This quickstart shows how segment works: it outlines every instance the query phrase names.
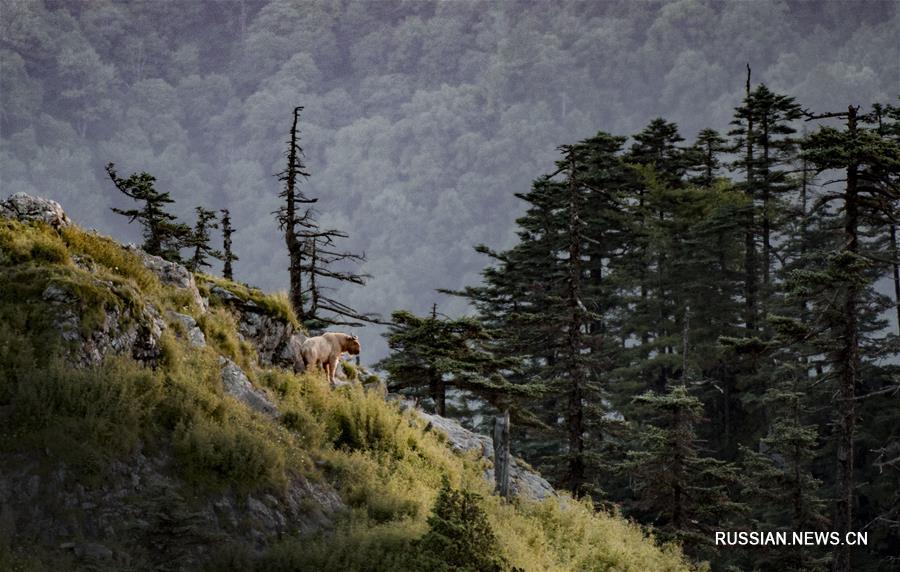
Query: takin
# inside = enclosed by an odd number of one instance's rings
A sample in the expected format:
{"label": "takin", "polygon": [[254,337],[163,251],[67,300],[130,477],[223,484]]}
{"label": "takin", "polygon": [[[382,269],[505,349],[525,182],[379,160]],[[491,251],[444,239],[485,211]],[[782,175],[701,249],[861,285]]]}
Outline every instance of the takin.
{"label": "takin", "polygon": [[340,356],[345,352],[355,355],[360,353],[361,347],[357,336],[343,333],[325,333],[325,334],[309,338],[301,345],[300,352],[306,369],[314,365],[320,365],[324,370],[329,383],[334,387],[336,370]]}

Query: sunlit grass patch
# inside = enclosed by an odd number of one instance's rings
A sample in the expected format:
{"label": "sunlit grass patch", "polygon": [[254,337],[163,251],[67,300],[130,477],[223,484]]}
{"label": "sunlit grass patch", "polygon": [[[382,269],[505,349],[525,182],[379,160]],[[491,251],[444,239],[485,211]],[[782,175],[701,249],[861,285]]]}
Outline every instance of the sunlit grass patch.
{"label": "sunlit grass patch", "polygon": [[198,285],[210,298],[211,302],[218,304],[223,302],[211,291],[213,286],[217,286],[229,292],[245,302],[250,302],[258,306],[268,313],[279,317],[287,321],[297,329],[302,329],[290,302],[286,292],[266,293],[259,289],[243,284],[206,274],[197,274]]}

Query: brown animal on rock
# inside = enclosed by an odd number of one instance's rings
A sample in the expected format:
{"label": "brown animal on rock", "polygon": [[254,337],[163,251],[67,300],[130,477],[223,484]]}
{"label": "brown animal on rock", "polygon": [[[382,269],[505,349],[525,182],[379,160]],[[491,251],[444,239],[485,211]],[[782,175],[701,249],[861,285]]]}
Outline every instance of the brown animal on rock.
{"label": "brown animal on rock", "polygon": [[309,338],[302,343],[300,350],[302,358],[307,369],[314,365],[320,365],[324,370],[329,383],[334,387],[335,381],[335,374],[340,356],[345,352],[355,355],[360,353],[361,347],[357,336],[343,333],[325,333],[325,334]]}

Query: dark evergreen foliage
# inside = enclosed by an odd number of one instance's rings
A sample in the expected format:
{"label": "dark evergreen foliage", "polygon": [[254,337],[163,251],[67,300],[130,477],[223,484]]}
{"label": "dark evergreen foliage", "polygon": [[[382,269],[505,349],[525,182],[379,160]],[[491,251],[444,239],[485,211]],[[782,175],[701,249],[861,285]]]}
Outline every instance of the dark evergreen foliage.
{"label": "dark evergreen foliage", "polygon": [[632,479],[632,488],[636,498],[630,503],[634,514],[654,526],[654,530],[664,538],[681,542],[688,553],[696,557],[709,557],[714,530],[728,529],[732,524],[734,515],[745,510],[745,506],[735,501],[737,487],[740,480],[738,470],[735,465],[701,454],[696,427],[702,419],[703,404],[689,393],[685,385],[677,385],[665,394],[647,393],[635,399],[645,409],[643,418],[648,420],[648,424],[641,427],[639,439],[642,448],[630,452],[623,468]]}
{"label": "dark evergreen foliage", "polygon": [[128,217],[130,223],[137,220],[142,227],[144,242],[141,248],[148,253],[159,256],[171,261],[181,261],[180,251],[191,236],[191,229],[186,225],[177,221],[177,217],[166,210],[168,205],[174,203],[168,192],[159,192],[154,187],[155,177],[145,172],[133,174],[124,180],[118,176],[113,163],[106,165],[106,173],[120,192],[135,201],[142,204],[141,208],[129,209],[111,208],[113,212]]}
{"label": "dark evergreen foliage", "polygon": [[416,544],[417,558],[416,567],[423,570],[465,572],[501,572],[510,568],[498,549],[499,545],[484,511],[479,505],[480,496],[465,490],[456,490],[450,487],[449,482],[445,479],[428,522],[430,526],[429,530]]}
{"label": "dark evergreen foliage", "polygon": [[229,280],[234,280],[233,271],[233,262],[239,260],[238,256],[233,253],[232,246],[232,236],[235,231],[232,226],[230,212],[228,209],[220,209],[222,214],[221,219],[223,242],[222,260],[223,262],[223,277]]}
{"label": "dark evergreen foliage", "polygon": [[502,374],[517,367],[514,359],[496,357],[492,351],[492,338],[482,324],[474,318],[452,319],[437,313],[436,305],[428,316],[421,317],[404,310],[392,313],[392,322],[386,335],[392,354],[376,365],[388,373],[388,386],[390,390],[430,398],[435,412],[447,416],[447,389],[452,388],[465,390],[500,408],[509,407],[511,398],[534,392],[535,387],[511,385]]}
{"label": "dark evergreen foliage", "polygon": [[[553,172],[536,180],[529,192],[516,195],[527,204],[516,245],[504,252],[478,246],[491,260],[481,284],[453,293],[469,298],[497,344],[497,355],[522,358],[522,368],[509,374],[512,383],[539,384],[549,390],[529,402],[543,427],[514,429],[513,448],[569,490],[617,505],[667,538],[680,540],[691,554],[724,567],[801,570],[848,570],[884,564],[898,521],[897,454],[897,338],[887,332],[886,316],[896,314],[895,304],[879,291],[879,281],[898,272],[895,222],[898,193],[897,108],[881,105],[864,115],[855,111],[824,116],[848,121],[846,128],[822,127],[800,140],[794,136],[801,110],[795,100],[749,84],[746,99],[736,112],[732,147],[713,130],[704,130],[692,147],[684,147],[676,125],[656,118],[625,152],[625,139],[604,134],[566,147]],[[877,550],[851,554],[847,547],[781,547],[754,552],[715,550],[711,530],[731,529],[869,531]],[[721,172],[730,154],[737,181]]]}
{"label": "dark evergreen foliage", "polygon": [[225,259],[223,253],[210,245],[210,230],[218,228],[214,211],[198,206],[195,210],[197,218],[192,234],[185,240],[185,247],[193,249],[193,254],[186,264],[187,268],[193,272],[198,272],[211,265],[206,259],[211,258],[221,260]]}

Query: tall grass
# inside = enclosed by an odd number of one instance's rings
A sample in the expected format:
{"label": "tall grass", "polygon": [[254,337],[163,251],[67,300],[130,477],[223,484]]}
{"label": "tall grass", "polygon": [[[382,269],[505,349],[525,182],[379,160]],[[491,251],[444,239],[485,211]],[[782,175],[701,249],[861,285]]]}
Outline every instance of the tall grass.
{"label": "tall grass", "polygon": [[210,297],[211,301],[221,303],[211,291],[211,286],[218,286],[234,295],[243,301],[252,303],[263,309],[269,314],[280,317],[294,326],[298,330],[302,329],[290,302],[287,292],[281,291],[274,293],[266,293],[257,288],[206,274],[198,274],[197,278],[200,288]]}

